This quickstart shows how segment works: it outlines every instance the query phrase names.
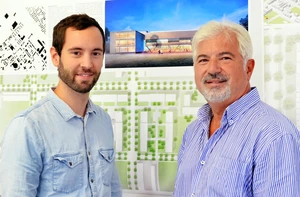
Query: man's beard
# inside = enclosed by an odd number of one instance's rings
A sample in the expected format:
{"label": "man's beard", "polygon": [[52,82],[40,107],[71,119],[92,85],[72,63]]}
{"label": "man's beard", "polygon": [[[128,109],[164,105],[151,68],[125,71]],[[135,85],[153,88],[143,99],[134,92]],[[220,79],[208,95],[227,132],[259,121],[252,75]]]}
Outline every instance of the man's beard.
{"label": "man's beard", "polygon": [[[60,63],[58,69],[58,75],[61,80],[74,91],[80,93],[88,93],[94,86],[98,80],[100,75],[100,71],[89,85],[89,82],[87,81],[82,81],[79,83],[78,84],[75,80],[74,74],[70,71],[65,69],[63,64],[60,60]],[[84,69],[81,71],[88,73],[95,73],[88,69]]]}
{"label": "man's beard", "polygon": [[[208,102],[216,102],[214,103],[222,102],[229,98],[231,94],[231,90],[229,84],[226,82],[228,81],[228,77],[224,75],[220,74],[216,74],[212,75],[210,74],[202,79],[203,88],[200,91],[201,93]],[[217,79],[220,81],[226,81],[225,87],[219,87],[207,88],[205,85],[207,80],[211,80],[213,79]]]}

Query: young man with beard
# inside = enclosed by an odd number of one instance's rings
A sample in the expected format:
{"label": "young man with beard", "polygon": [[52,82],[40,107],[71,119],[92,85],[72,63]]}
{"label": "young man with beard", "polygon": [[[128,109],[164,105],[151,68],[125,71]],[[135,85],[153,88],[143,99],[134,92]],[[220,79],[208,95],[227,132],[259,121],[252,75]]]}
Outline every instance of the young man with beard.
{"label": "young man with beard", "polygon": [[227,21],[219,22],[211,21],[201,27],[195,34],[192,42],[195,80],[196,85],[200,93],[204,96],[208,103],[201,107],[198,112],[198,118],[188,126],[184,134],[178,156],[178,169],[175,184],[174,197],[218,197],[222,196],[231,197],[253,196],[264,197],[291,197],[300,196],[300,134],[296,127],[283,115],[265,103],[261,101],[257,89],[250,86],[250,80],[254,67],[255,62],[252,58],[252,44],[248,32],[240,25]]}
{"label": "young man with beard", "polygon": [[89,93],[99,78],[101,71],[105,49],[105,40],[103,30],[96,20],[85,14],[75,14],[62,20],[53,28],[53,42],[50,51],[53,64],[58,68],[59,81],[57,87],[51,89],[45,97],[28,109],[16,116],[9,125],[4,135],[2,145],[2,153],[0,169],[0,185],[2,189],[2,197],[44,197],[48,196],[93,197],[122,197],[122,190],[117,170],[115,164],[115,158],[112,123],[108,114],[89,99]]}

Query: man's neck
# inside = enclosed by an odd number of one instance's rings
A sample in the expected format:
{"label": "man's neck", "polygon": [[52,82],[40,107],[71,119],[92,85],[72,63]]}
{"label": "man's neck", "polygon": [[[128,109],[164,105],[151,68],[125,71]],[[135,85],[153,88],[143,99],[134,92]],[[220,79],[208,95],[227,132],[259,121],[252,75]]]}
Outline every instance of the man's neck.
{"label": "man's neck", "polygon": [[89,93],[84,93],[86,94],[76,92],[62,82],[60,82],[56,88],[55,87],[54,93],[68,105],[74,112],[75,113],[83,117],[85,116],[87,105],[89,97]]}
{"label": "man's neck", "polygon": [[211,119],[209,127],[209,136],[210,138],[219,127],[220,127],[223,114],[222,115],[216,114],[215,113]]}
{"label": "man's neck", "polygon": [[215,104],[210,104],[210,105],[212,112],[213,116],[212,116],[209,128],[209,136],[210,138],[219,127],[220,127],[222,118],[225,111],[227,107],[227,105],[225,105],[222,103],[213,103]]}

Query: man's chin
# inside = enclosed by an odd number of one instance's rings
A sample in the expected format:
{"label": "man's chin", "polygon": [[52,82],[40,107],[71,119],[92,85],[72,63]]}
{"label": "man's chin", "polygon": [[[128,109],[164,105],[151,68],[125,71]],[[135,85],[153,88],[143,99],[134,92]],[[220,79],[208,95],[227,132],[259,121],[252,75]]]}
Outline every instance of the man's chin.
{"label": "man's chin", "polygon": [[85,84],[83,85],[82,83],[79,87],[79,84],[78,86],[73,88],[73,90],[79,93],[86,94],[84,93],[88,93],[93,89],[94,85],[90,84],[89,85]]}
{"label": "man's chin", "polygon": [[214,103],[218,103],[223,102],[230,97],[230,92],[222,91],[221,93],[221,89],[217,89],[211,90],[211,89],[208,91],[201,92],[202,96],[203,95],[207,102]]}
{"label": "man's chin", "polygon": [[220,99],[218,98],[219,99],[212,98],[208,98],[210,99],[206,98],[206,101],[209,103],[221,103],[225,101],[227,99]]}
{"label": "man's chin", "polygon": [[73,90],[76,91],[78,93],[85,94],[89,93],[91,89],[75,89],[77,90]]}

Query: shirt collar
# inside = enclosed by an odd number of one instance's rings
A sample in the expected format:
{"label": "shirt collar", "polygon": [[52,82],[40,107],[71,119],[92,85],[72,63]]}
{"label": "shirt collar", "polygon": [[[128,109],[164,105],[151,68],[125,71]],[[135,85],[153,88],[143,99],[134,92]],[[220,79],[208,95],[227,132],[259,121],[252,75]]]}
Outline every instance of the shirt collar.
{"label": "shirt collar", "polygon": [[97,109],[96,111],[97,107],[94,103],[93,103],[91,99],[89,98],[87,105],[87,113],[95,113],[96,115],[96,113]]}
{"label": "shirt collar", "polygon": [[[226,121],[231,125],[246,111],[256,104],[260,101],[260,97],[256,87],[252,87],[250,91],[239,99],[227,107],[223,115],[222,122]],[[202,120],[209,119],[213,116],[212,111],[208,103],[207,103],[200,108],[198,112],[198,117],[200,121]]]}
{"label": "shirt collar", "polygon": [[[74,117],[81,117],[75,113],[74,112],[69,106],[54,93],[54,89],[56,88],[51,88],[47,95],[46,96],[52,104],[61,115],[64,119],[66,121],[67,121]],[[89,97],[89,99],[87,105],[87,113],[96,113],[96,107],[93,103]]]}

